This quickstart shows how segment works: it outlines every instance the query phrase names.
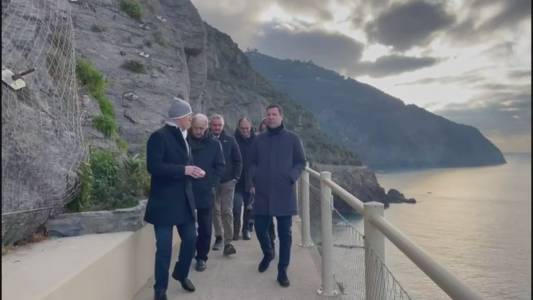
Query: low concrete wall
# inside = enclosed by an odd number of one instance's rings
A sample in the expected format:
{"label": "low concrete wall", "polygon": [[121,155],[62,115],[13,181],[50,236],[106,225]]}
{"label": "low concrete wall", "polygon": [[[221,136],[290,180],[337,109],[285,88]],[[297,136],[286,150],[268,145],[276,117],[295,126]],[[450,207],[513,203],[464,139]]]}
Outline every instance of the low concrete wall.
{"label": "low concrete wall", "polygon": [[[76,237],[49,240],[19,249],[2,257],[2,299],[20,299],[57,300],[70,299],[85,300],[104,299],[131,300],[134,296],[153,276],[155,246],[154,234],[152,225],[147,225],[135,232],[128,232],[87,235]],[[179,242],[179,237],[175,231],[173,253],[176,253]]]}

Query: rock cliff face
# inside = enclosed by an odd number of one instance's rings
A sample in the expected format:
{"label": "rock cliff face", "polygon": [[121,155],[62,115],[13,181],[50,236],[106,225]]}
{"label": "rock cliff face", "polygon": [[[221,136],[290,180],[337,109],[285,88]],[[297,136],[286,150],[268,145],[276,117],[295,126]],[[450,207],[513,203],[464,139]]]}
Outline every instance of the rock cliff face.
{"label": "rock cliff face", "polygon": [[[174,96],[180,95],[189,100],[195,111],[201,110],[201,101],[207,77],[206,54],[206,32],[201,19],[195,7],[187,0],[150,0],[142,1],[142,16],[140,20],[132,19],[119,8],[119,1],[107,0],[93,0],[71,5],[74,24],[77,56],[86,58],[105,75],[108,82],[107,95],[114,105],[120,134],[129,144],[132,151],[137,152],[143,150],[148,135],[160,125]],[[104,138],[88,125],[85,131],[92,144]],[[131,60],[143,65],[144,72],[133,72],[124,67]]]}
{"label": "rock cliff face", "polygon": [[324,131],[334,138],[337,143],[355,151],[364,163],[375,168],[475,166],[505,163],[502,153],[474,127],[452,122],[414,105],[406,105],[400,100],[384,93],[378,89],[307,62],[278,59],[253,51],[247,53],[254,68],[273,83],[276,88],[286,93],[293,99],[307,108],[317,117]]}

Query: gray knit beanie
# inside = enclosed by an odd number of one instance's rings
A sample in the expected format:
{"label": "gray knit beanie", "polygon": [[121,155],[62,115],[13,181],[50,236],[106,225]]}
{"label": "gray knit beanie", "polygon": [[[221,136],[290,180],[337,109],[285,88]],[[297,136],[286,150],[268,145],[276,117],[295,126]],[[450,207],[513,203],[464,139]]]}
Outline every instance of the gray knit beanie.
{"label": "gray knit beanie", "polygon": [[174,97],[174,100],[171,105],[168,112],[168,118],[171,119],[175,119],[182,118],[188,115],[192,114],[192,110],[190,104],[182,99],[178,97]]}

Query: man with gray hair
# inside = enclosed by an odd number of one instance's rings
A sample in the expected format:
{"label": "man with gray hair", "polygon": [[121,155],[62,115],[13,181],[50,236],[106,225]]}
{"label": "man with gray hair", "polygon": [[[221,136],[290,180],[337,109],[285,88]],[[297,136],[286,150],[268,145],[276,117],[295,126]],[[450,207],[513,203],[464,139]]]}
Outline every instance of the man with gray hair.
{"label": "man with gray hair", "polygon": [[210,135],[221,142],[222,147],[225,160],[225,170],[216,189],[214,205],[215,210],[214,224],[216,239],[212,250],[219,250],[224,241],[224,255],[231,255],[237,252],[231,243],[233,239],[233,201],[235,186],[240,177],[242,169],[242,159],[239,147],[234,137],[224,132],[224,119],[220,114],[215,114],[210,117]]}
{"label": "man with gray hair", "polygon": [[188,102],[175,98],[170,106],[165,126],[152,133],[147,142],[147,169],[151,176],[151,188],[144,219],[147,222],[153,224],[156,242],[154,299],[159,300],[167,300],[166,293],[168,285],[168,273],[171,260],[173,229],[176,225],[181,241],[178,258],[171,276],[178,281],[185,290],[192,292],[196,289],[188,278],[188,274],[195,250],[196,235],[195,220],[195,205],[191,182],[192,179],[198,179],[205,176],[205,171],[192,164],[190,148],[186,140],[187,130],[190,126],[192,110]]}
{"label": "man with gray hair", "polygon": [[191,148],[194,164],[203,169],[207,173],[203,178],[193,179],[193,189],[197,211],[198,235],[196,246],[196,262],[195,269],[200,272],[205,271],[211,242],[212,226],[212,213],[214,201],[215,188],[224,172],[224,166],[225,164],[221,146],[219,142],[206,134],[208,127],[208,118],[202,114],[196,114],[193,118],[189,134],[187,139]]}

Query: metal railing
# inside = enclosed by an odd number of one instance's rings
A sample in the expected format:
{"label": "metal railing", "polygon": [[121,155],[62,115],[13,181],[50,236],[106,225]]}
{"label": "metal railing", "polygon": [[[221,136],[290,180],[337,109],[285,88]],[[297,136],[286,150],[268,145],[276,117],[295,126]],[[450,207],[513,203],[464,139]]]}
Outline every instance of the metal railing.
{"label": "metal railing", "polygon": [[[321,206],[321,270],[322,286],[317,290],[319,294],[326,296],[335,296],[339,294],[336,288],[333,271],[333,241],[332,220],[333,194],[339,197],[364,217],[365,274],[365,285],[366,291],[373,290],[375,282],[375,274],[371,273],[374,268],[371,264],[377,259],[371,259],[370,255],[377,256],[381,261],[385,261],[385,238],[387,238],[450,297],[456,300],[474,300],[483,299],[479,294],[463,283],[454,275],[439,264],[426,252],[412,241],[403,233],[384,218],[384,204],[377,202],[363,202],[332,181],[330,172],[319,172],[307,167],[298,181],[297,189],[301,207],[302,247],[313,247],[310,231],[310,210],[309,203],[310,177],[320,180]],[[384,298],[372,293],[365,293],[366,300],[381,300]]]}

